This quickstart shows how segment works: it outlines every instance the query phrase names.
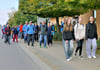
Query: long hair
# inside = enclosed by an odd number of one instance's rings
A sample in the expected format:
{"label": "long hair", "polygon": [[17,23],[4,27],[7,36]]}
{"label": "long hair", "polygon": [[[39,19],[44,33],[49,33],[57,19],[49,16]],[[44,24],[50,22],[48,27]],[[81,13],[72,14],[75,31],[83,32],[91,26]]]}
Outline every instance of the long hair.
{"label": "long hair", "polygon": [[65,22],[63,31],[72,31],[73,29],[73,27],[71,23],[70,24],[69,26],[68,24],[68,20],[70,20],[68,17],[66,24]]}

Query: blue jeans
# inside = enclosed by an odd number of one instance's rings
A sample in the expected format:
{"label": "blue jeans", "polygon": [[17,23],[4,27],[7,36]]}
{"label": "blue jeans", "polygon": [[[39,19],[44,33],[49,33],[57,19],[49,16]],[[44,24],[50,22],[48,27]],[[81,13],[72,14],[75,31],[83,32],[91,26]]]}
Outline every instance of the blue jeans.
{"label": "blue jeans", "polygon": [[62,37],[63,47],[65,47],[65,42],[63,38]]}
{"label": "blue jeans", "polygon": [[73,52],[73,40],[68,40],[68,43],[65,43],[64,49],[65,51],[66,59],[68,59],[72,56]]}
{"label": "blue jeans", "polygon": [[40,45],[41,45],[43,41],[44,43],[44,47],[46,47],[47,35],[40,35]]}
{"label": "blue jeans", "polygon": [[9,42],[7,43],[10,44],[10,35],[8,36],[9,35],[5,35],[5,43]]}
{"label": "blue jeans", "polygon": [[22,37],[23,32],[19,32],[19,38],[23,38]]}
{"label": "blue jeans", "polygon": [[28,42],[28,35],[27,37],[25,33],[24,35],[24,42]]}
{"label": "blue jeans", "polygon": [[6,34],[2,33],[2,39],[6,36],[4,35]]}

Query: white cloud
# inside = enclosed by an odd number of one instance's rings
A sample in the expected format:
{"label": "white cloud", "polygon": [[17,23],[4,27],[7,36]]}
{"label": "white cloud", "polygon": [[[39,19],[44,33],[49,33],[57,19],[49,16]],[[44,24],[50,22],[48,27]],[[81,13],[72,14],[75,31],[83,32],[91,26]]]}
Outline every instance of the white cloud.
{"label": "white cloud", "polygon": [[1,25],[5,25],[7,22],[9,18],[8,13],[12,11],[10,10],[0,10],[0,23]]}

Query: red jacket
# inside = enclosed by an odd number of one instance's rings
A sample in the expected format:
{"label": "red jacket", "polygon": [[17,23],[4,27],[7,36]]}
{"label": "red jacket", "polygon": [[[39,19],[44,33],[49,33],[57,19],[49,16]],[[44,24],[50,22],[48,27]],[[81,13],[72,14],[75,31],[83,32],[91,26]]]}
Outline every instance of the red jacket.
{"label": "red jacket", "polygon": [[5,34],[7,35],[11,35],[11,31],[10,27],[6,27],[5,30]]}
{"label": "red jacket", "polygon": [[4,33],[3,30],[3,28],[1,29],[2,33]]}
{"label": "red jacket", "polygon": [[23,25],[20,25],[20,31],[21,33],[23,29]]}

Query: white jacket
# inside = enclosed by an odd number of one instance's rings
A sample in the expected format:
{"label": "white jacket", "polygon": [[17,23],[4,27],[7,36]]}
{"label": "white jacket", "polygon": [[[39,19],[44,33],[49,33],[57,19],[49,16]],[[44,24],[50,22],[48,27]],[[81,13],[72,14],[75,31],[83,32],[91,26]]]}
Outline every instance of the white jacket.
{"label": "white jacket", "polygon": [[78,40],[86,38],[85,37],[85,25],[83,24],[79,24],[79,23],[74,26],[74,31],[75,39],[79,39]]}

